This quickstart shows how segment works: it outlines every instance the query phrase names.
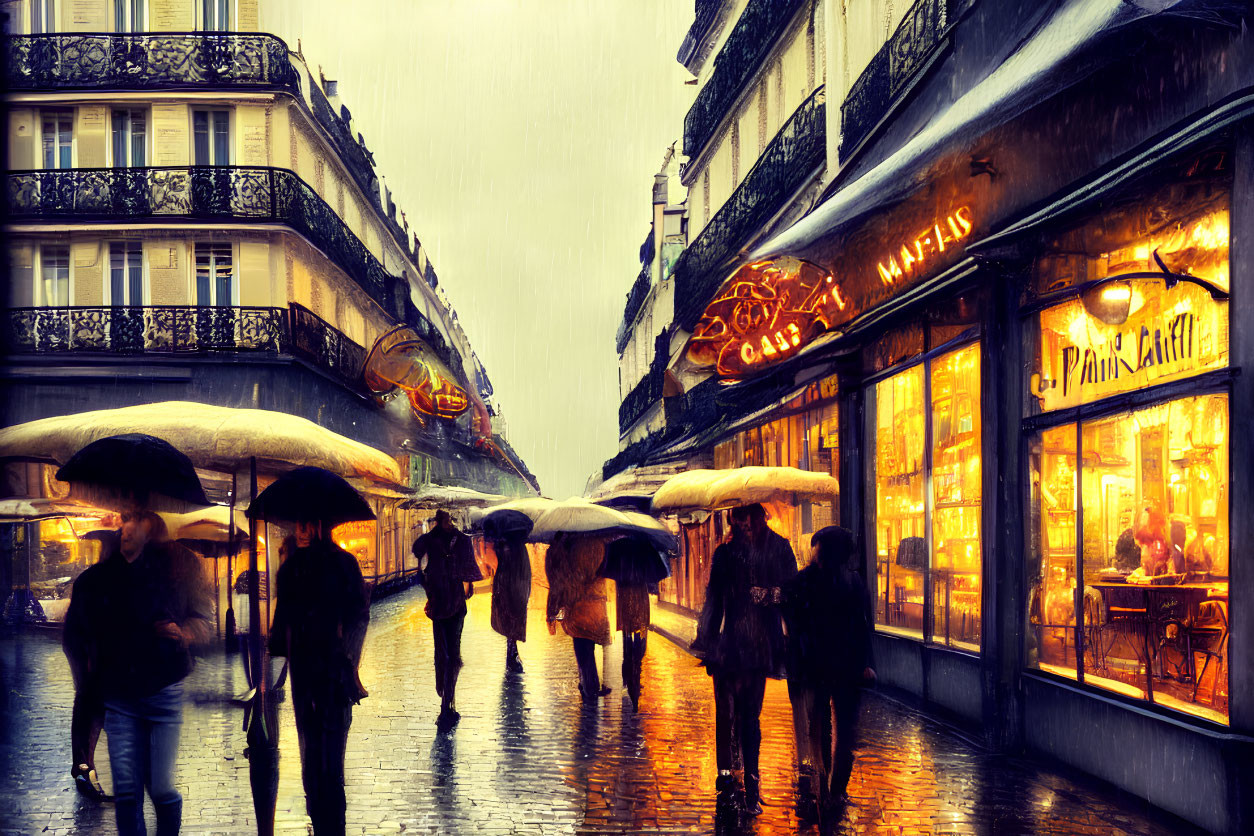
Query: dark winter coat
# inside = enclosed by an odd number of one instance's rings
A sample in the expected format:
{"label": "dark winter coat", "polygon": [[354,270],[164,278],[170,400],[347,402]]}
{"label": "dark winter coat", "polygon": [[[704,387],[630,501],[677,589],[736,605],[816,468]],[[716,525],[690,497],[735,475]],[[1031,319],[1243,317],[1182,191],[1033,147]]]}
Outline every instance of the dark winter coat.
{"label": "dark winter coat", "polygon": [[357,674],[369,619],[369,595],[357,559],[328,540],[316,540],[308,547],[294,549],[279,569],[277,576],[277,602],[270,638],[270,653],[289,658],[294,700],[313,707],[348,706],[366,696]]}
{"label": "dark winter coat", "polygon": [[872,637],[874,618],[870,593],[861,575],[846,568],[831,570],[812,562],[785,586],[783,608],[788,629],[789,661],[788,676],[791,681],[808,686],[830,688],[855,687],[861,683],[863,670],[873,666]]}
{"label": "dark winter coat", "polygon": [[159,633],[161,624],[173,621],[188,634],[208,635],[212,622],[212,598],[199,559],[190,550],[173,542],[149,543],[135,560],[129,563],[119,551],[85,570],[75,582],[64,630],[63,642],[68,651],[87,663],[105,698],[143,698],[185,678],[194,667],[190,646]]}
{"label": "dark winter coat", "polygon": [[550,622],[556,620],[559,612],[565,616],[560,622],[564,631],[573,638],[583,638],[605,646],[612,643],[608,615],[608,591],[606,579],[597,575],[604,559],[605,543],[595,536],[562,536],[549,546],[546,556],[546,574],[549,585],[547,617]]}
{"label": "dark winter coat", "polygon": [[422,573],[422,582],[427,594],[426,614],[433,620],[440,620],[462,615],[466,612],[467,591],[465,585],[483,579],[475,559],[469,537],[455,529],[447,532],[437,527],[415,539],[412,551],[419,564],[426,555],[427,564]]}
{"label": "dark winter coat", "polygon": [[526,635],[528,601],[530,596],[532,580],[530,559],[525,544],[520,540],[497,545],[495,549],[498,565],[492,584],[491,626],[500,635],[516,641],[525,641]]}
{"label": "dark winter coat", "polygon": [[736,538],[719,546],[714,552],[705,604],[698,622],[698,634],[691,648],[710,668],[730,672],[758,674],[778,678],[785,674],[785,648],[782,619],[778,606],[768,602],[757,604],[752,601],[750,587],[774,588],[782,586],[797,574],[796,560],[788,541],[767,528],[756,543]]}

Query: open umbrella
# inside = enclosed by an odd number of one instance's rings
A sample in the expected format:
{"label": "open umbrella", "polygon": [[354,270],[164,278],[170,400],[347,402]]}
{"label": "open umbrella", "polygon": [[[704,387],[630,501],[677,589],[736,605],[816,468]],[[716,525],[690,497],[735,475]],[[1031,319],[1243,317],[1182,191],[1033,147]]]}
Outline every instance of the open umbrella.
{"label": "open umbrella", "polygon": [[622,512],[575,497],[556,504],[537,518],[529,539],[538,542],[551,542],[556,535],[561,532],[576,534],[601,533],[631,527],[631,522]]}
{"label": "open umbrella", "polygon": [[167,442],[149,435],[131,433],[97,439],[76,452],[57,472],[56,478],[73,484],[72,492],[98,506],[119,510],[127,503],[137,501],[153,510],[186,511],[191,506],[206,506],[210,504],[190,459]]}
{"label": "open umbrella", "polygon": [[714,483],[711,490],[714,507],[723,508],[759,503],[765,503],[794,496],[832,502],[839,494],[839,481],[828,473],[806,471],[791,467],[775,467],[747,466],[726,471],[724,476]]}
{"label": "open umbrella", "polygon": [[[226,543],[231,541],[231,509],[224,505],[215,505],[204,509],[184,514],[163,514],[171,539],[198,540]],[[235,536],[237,540],[248,540],[248,526],[245,514],[237,510],[235,514]]]}
{"label": "open umbrella", "polygon": [[534,524],[531,518],[521,511],[508,509],[490,511],[483,519],[483,528],[485,536],[489,539],[507,539],[511,536],[521,535],[525,537],[532,531]]}
{"label": "open umbrella", "polygon": [[642,537],[647,540],[655,547],[663,552],[678,553],[679,549],[678,538],[668,528],[655,518],[646,514],[630,511],[622,511],[623,515],[627,518],[628,526],[622,529],[627,533]]}
{"label": "open umbrella", "polygon": [[248,508],[247,514],[250,519],[265,519],[272,522],[321,521],[333,527],[346,522],[372,520],[376,519],[375,514],[357,491],[342,478],[322,468],[308,466],[295,469],[284,474],[258,495]]}
{"label": "open umbrella", "polygon": [[640,535],[630,535],[616,539],[608,545],[603,563],[598,574],[623,585],[644,585],[656,583],[670,576],[669,562],[650,540]]}
{"label": "open umbrella", "polygon": [[710,510],[715,506],[712,490],[715,483],[726,475],[728,471],[705,469],[694,469],[676,474],[666,481],[655,493],[652,500],[652,511],[656,513],[698,509]]}

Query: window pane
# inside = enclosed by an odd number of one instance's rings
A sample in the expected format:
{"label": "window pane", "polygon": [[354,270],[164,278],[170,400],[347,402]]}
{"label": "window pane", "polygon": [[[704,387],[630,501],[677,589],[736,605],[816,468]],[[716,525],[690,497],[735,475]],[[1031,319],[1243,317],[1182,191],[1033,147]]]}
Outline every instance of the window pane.
{"label": "window pane", "polygon": [[225,112],[215,112],[213,121],[214,135],[213,139],[214,145],[214,157],[211,164],[220,165],[229,165],[229,115]]}
{"label": "window pane", "polygon": [[232,304],[232,291],[233,273],[231,260],[229,252],[224,255],[218,255],[215,261],[215,272],[216,278],[215,301],[218,306],[228,306]]}
{"label": "window pane", "polygon": [[1227,395],[1186,398],[1087,424],[1083,427],[1082,496],[1084,511],[1083,557],[1086,619],[1091,609],[1095,647],[1084,656],[1085,682],[1227,723],[1228,526]]}
{"label": "window pane", "polygon": [[920,364],[875,385],[876,430],[875,471],[876,494],[877,620],[879,624],[898,628],[921,639],[924,614],[924,570],[928,562],[924,526],[924,429],[923,368]]}
{"label": "window pane", "polygon": [[112,115],[112,129],[113,163],[114,167],[125,167],[127,163],[127,113],[115,110]]}
{"label": "window pane", "polygon": [[50,306],[63,306],[69,304],[69,253],[67,247],[47,247],[42,250],[41,255],[42,266],[43,304]]}
{"label": "window pane", "polygon": [[131,26],[131,31],[136,32],[144,31],[145,26],[145,5],[144,0],[130,0]]}
{"label": "window pane", "polygon": [[129,290],[127,301],[129,305],[138,306],[143,304],[143,282],[142,245],[138,242],[128,243],[128,266]]}
{"label": "window pane", "polygon": [[139,167],[146,165],[146,117],[142,112],[133,112],[130,116],[131,142],[131,154],[130,165]]}
{"label": "window pane", "polygon": [[933,525],[933,636],[939,642],[978,652],[980,648],[982,551],[981,546],[981,504],[982,490],[980,393],[980,345],[974,344],[931,361]]}
{"label": "window pane", "polygon": [[210,165],[212,162],[209,155],[209,113],[205,111],[196,111],[193,116],[194,122],[194,165]]}
{"label": "window pane", "polygon": [[126,13],[128,0],[114,0],[115,12],[115,32],[125,32],[130,31]]}
{"label": "window pane", "polygon": [[124,244],[116,242],[110,245],[110,301],[112,305],[125,305],[125,274],[126,264],[124,248]]}
{"label": "window pane", "polygon": [[1031,447],[1030,517],[1039,522],[1039,530],[1034,547],[1029,548],[1028,583],[1031,590],[1028,611],[1029,626],[1027,655],[1029,666],[1076,678],[1075,578],[1076,574],[1077,474],[1076,427],[1072,424],[1047,430],[1033,440]]}

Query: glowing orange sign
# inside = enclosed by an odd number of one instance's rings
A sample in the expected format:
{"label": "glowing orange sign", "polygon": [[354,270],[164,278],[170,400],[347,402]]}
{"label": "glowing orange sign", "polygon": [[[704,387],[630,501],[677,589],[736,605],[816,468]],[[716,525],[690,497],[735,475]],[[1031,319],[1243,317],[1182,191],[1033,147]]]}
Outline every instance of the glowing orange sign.
{"label": "glowing orange sign", "polygon": [[890,285],[921,270],[924,264],[945,251],[947,247],[956,244],[970,235],[972,224],[971,210],[964,206],[942,219],[936,221],[912,240],[902,244],[899,250],[889,255],[888,260],[877,263],[877,269],[880,280],[884,285]]}
{"label": "glowing orange sign", "polygon": [[688,347],[688,358],[695,364],[715,367],[721,376],[741,375],[794,354],[806,343],[831,326],[835,314],[847,307],[848,301],[835,277],[812,264],[791,257],[753,263],[742,267],[724,287],[720,294],[708,307],[695,329]]}
{"label": "glowing orange sign", "polygon": [[364,372],[365,381],[371,390],[378,393],[387,393],[398,387],[405,391],[414,412],[452,419],[464,412],[470,407],[470,399],[466,392],[454,382],[451,374],[435,356],[431,349],[407,326],[397,326],[386,332],[377,340],[367,359]]}

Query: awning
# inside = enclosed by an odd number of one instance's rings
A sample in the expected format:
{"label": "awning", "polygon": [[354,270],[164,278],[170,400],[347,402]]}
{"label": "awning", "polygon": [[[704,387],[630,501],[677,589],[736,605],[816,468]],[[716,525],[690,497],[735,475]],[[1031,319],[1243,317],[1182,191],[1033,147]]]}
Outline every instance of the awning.
{"label": "awning", "polygon": [[21,459],[62,464],[81,448],[98,439],[125,433],[145,433],[165,440],[187,455],[197,467],[232,473],[254,456],[262,470],[283,470],[297,466],[316,465],[345,477],[404,488],[403,479],[398,463],[389,455],[294,415],[270,410],[240,409],[183,401],[164,402],[50,417],[0,429],[0,458]]}
{"label": "awning", "polygon": [[42,498],[10,498],[0,500],[0,522],[21,522],[64,517],[101,517],[111,512],[86,505],[78,504],[70,500],[57,500]]}
{"label": "awning", "polygon": [[452,486],[426,485],[416,491],[414,495],[401,503],[400,507],[408,509],[433,509],[463,507],[478,507],[507,501],[508,497],[502,495],[485,493],[470,489]]}
{"label": "awning", "polygon": [[1060,89],[1079,79],[1076,67],[1091,70],[1077,60],[1079,53],[1101,36],[1144,17],[1171,9],[1181,0],[1140,0],[1140,4],[1123,0],[1070,0],[1035,31],[1016,51],[887,159],[840,189],[801,221],[762,244],[746,261],[785,255],[807,258],[815,246],[847,226],[907,197],[922,184],[931,163],[958,141],[984,133],[1057,94]]}
{"label": "awning", "polygon": [[638,499],[647,504],[647,500],[670,478],[681,470],[681,466],[674,464],[666,465],[645,465],[629,468],[610,477],[589,493],[587,498],[594,503],[613,505],[616,501]]}
{"label": "awning", "polygon": [[678,474],[666,483],[654,496],[652,508],[654,513],[671,513],[698,509],[715,510],[794,497],[831,501],[839,495],[839,480],[826,473],[806,471],[790,467],[747,466],[739,468],[716,470],[693,470]]}

